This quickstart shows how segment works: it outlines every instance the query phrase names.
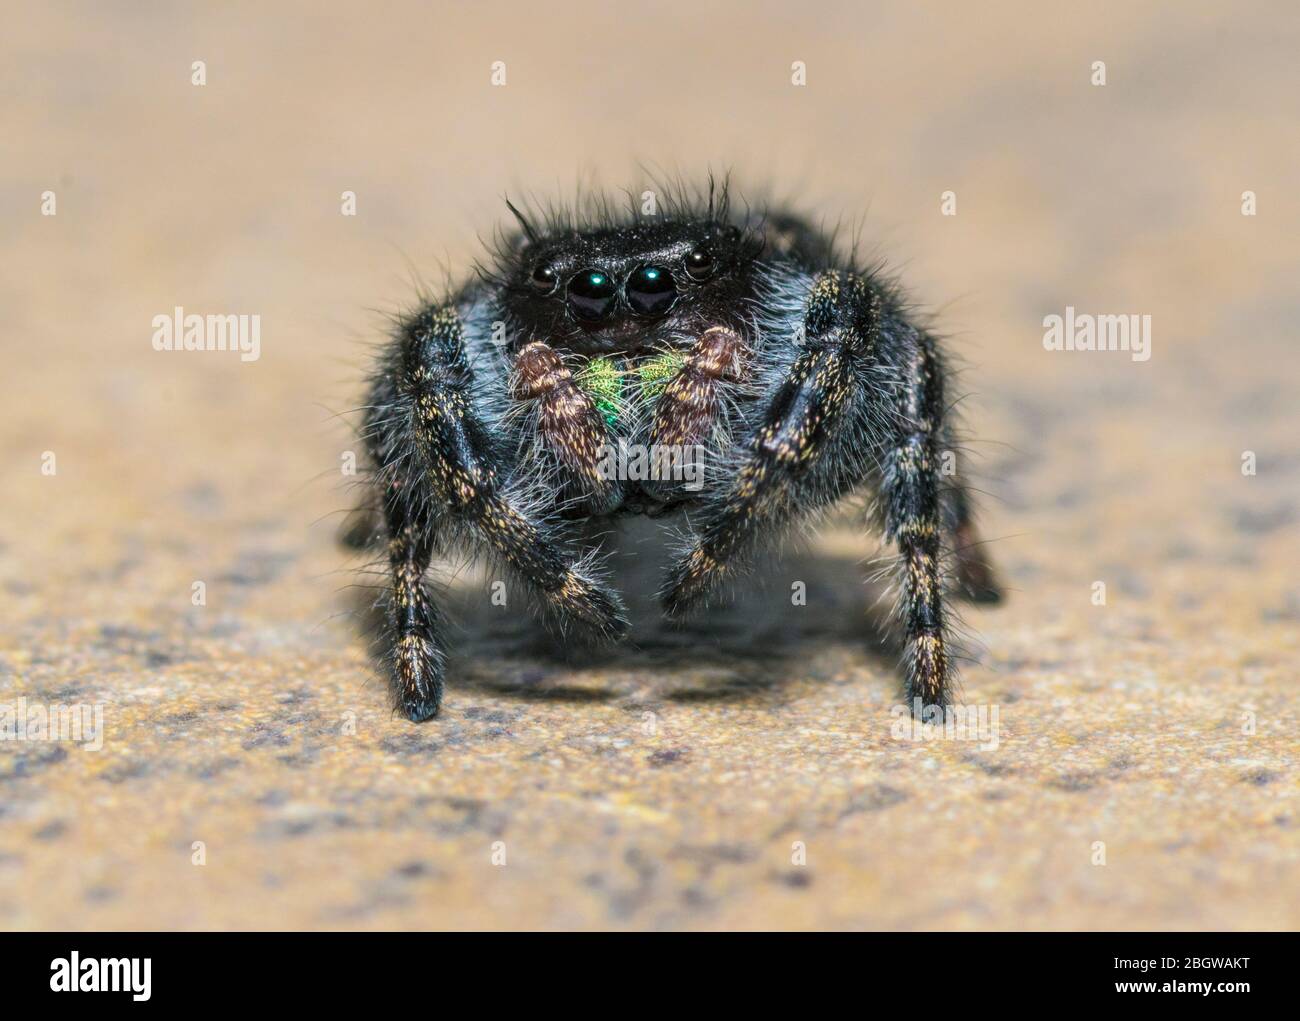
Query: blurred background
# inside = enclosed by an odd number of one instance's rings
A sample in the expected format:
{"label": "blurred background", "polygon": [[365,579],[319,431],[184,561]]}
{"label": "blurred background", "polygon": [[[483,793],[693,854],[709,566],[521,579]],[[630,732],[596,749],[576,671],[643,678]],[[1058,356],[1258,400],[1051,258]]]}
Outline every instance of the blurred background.
{"label": "blurred background", "polygon": [[[105,704],[105,747],[0,740],[0,924],[8,928],[413,927],[1292,928],[1296,927],[1298,635],[1297,240],[1300,13],[1292,3],[1100,3],[1065,8],[1026,3],[439,3],[255,5],[7,4],[0,56],[5,156],[0,162],[0,435],[7,479],[0,543],[0,702]],[[651,167],[692,177],[731,169],[736,185],[786,194],[815,217],[860,231],[864,253],[884,257],[952,338],[987,539],[1011,592],[1003,607],[967,609],[966,701],[1000,708],[999,747],[891,736],[898,676],[869,624],[858,567],[875,540],[841,523],[778,575],[752,615],[725,612],[675,639],[645,622],[641,645],[611,661],[561,665],[522,621],[475,620],[482,585],[465,573],[461,647],[442,718],[418,728],[392,716],[355,624],[370,581],[332,542],[351,495],[345,469],[368,354],[416,285],[458,278],[504,216],[504,195],[569,196],[580,183],[641,192]],[[174,309],[261,316],[261,357],[154,351],[152,319]],[[1065,310],[1152,316],[1152,357],[1045,351],[1042,319]],[[808,579],[809,609],[788,607],[789,577]],[[658,570],[656,547],[638,545],[633,569]]]}

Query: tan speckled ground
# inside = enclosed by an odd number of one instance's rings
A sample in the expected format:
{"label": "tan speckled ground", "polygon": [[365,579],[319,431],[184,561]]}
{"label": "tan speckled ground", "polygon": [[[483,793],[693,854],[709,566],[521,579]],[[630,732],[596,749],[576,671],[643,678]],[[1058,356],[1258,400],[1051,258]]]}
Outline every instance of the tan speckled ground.
{"label": "tan speckled ground", "polygon": [[[6,122],[0,177],[0,343],[5,500],[0,522],[0,703],[105,703],[105,746],[0,740],[0,927],[421,927],[1295,928],[1300,922],[1300,667],[1298,329],[1300,18],[1293,5],[1106,4],[1068,16],[1029,3],[920,13],[901,3],[683,5],[492,5],[412,3],[405,15],[246,6],[201,13],[122,4],[29,8],[9,19],[0,48]],[[605,661],[558,662],[517,613],[486,608],[481,578],[458,576],[462,638],[443,718],[419,728],[392,717],[356,629],[357,579],[331,539],[350,496],[340,470],[365,347],[409,292],[407,259],[429,280],[465,263],[502,212],[503,191],[571,185],[580,169],[640,189],[634,159],[686,168],[727,165],[796,193],[816,212],[854,218],[955,334],[993,552],[1013,591],[1005,607],[965,611],[973,635],[964,695],[1000,711],[999,746],[893,738],[898,687],[856,566],[875,546],[845,526],[770,571],[739,608],[666,633],[639,602],[638,647]],[[1065,307],[1153,316],[1153,358],[1043,351],[1041,317]],[[153,352],[150,321],[174,308],[262,315],[262,358]],[[629,541],[628,584],[651,584],[660,565],[654,543]],[[807,581],[808,607],[787,606],[790,580]],[[358,193],[358,216],[338,215],[342,190]],[[488,85],[492,60],[507,62],[508,86]],[[807,62],[808,86],[789,85],[791,61]],[[190,85],[192,61],[206,60],[208,85]],[[1107,85],[1089,84],[1092,61],[1107,61]],[[39,216],[43,191],[57,193],[57,216]],[[943,191],[956,192],[958,215],[938,214]],[[1258,216],[1240,215],[1244,190],[1257,193]]]}

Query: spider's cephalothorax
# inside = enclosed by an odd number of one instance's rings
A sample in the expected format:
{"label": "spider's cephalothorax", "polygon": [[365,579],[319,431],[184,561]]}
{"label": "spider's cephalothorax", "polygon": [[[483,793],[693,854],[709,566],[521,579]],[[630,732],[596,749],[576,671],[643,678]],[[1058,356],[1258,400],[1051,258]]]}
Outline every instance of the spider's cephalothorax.
{"label": "spider's cephalothorax", "polygon": [[882,529],[898,550],[899,617],[906,634],[909,699],[947,705],[953,673],[944,598],[944,555],[953,555],[959,592],[992,601],[999,590],[973,530],[966,487],[944,464],[952,442],[944,391],[947,376],[936,339],[910,318],[894,286],[836,256],[829,240],[794,215],[778,211],[738,214],[711,194],[707,201],[676,203],[660,216],[611,216],[603,206],[591,223],[552,214],[542,226],[514,209],[522,230],[502,243],[493,263],[456,294],[402,318],[373,383],[364,427],[382,527],[359,521],[350,534],[385,537],[392,584],[387,600],[389,662],[398,704],[415,721],[436,715],[443,695],[443,626],[423,579],[432,558],[456,543],[491,555],[527,587],[550,621],[611,640],[629,627],[620,601],[591,567],[570,530],[575,520],[689,509],[690,543],[666,571],[661,596],[665,612],[677,617],[707,600],[746,563],[761,544],[783,534],[794,522],[862,489],[873,493]]}

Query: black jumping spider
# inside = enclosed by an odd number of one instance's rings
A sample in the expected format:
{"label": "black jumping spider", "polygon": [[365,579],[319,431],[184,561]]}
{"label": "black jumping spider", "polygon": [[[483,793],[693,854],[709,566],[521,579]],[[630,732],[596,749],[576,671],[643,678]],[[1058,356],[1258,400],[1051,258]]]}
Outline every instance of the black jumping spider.
{"label": "black jumping spider", "polygon": [[[402,317],[373,379],[363,430],[373,468],[371,498],[381,525],[362,510],[349,529],[352,544],[385,539],[392,586],[386,597],[388,658],[398,704],[413,721],[437,714],[444,687],[443,622],[423,580],[431,559],[457,545],[490,555],[526,587],[551,621],[607,640],[621,637],[629,627],[619,597],[602,583],[591,551],[579,553],[575,523],[620,514],[686,512],[690,540],[668,569],[660,593],[665,612],[675,618],[707,600],[758,548],[800,519],[857,491],[869,490],[882,531],[898,548],[899,615],[906,634],[908,696],[927,705],[949,703],[952,679],[942,556],[953,553],[959,590],[975,599],[996,600],[999,590],[972,527],[967,488],[940,463],[953,445],[944,394],[947,375],[936,339],[911,320],[894,285],[836,255],[831,239],[788,211],[740,212],[710,185],[706,193],[661,199],[661,214],[621,213],[598,201],[581,213],[515,214],[520,230],[501,240],[490,264],[451,297]],[[622,443],[680,470],[620,477],[607,455]]]}

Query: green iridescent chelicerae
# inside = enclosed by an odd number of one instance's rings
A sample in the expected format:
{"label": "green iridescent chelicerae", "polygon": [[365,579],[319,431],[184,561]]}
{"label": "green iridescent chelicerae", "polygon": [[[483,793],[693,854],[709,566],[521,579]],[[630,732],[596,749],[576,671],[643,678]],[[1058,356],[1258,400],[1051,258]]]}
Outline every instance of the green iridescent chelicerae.
{"label": "green iridescent chelicerae", "polygon": [[614,359],[603,357],[592,358],[576,375],[576,385],[590,396],[610,427],[616,426],[621,408],[625,376],[634,375],[640,381],[643,397],[653,400],[660,396],[668,383],[681,369],[685,361],[684,355],[677,352],[666,352],[641,362],[629,372],[620,369]]}

